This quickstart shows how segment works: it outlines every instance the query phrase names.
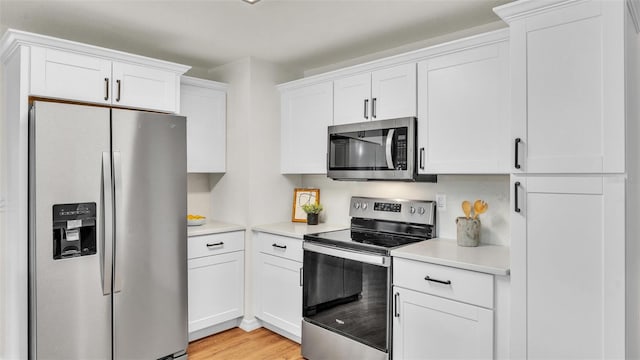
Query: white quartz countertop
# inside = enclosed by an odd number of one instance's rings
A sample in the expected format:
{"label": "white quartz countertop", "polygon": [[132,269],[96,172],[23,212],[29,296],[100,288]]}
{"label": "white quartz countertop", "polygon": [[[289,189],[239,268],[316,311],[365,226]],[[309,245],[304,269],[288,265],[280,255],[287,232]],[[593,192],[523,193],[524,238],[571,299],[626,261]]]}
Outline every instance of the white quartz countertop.
{"label": "white quartz countertop", "polygon": [[228,232],[237,231],[242,231],[246,229],[246,227],[239,225],[233,224],[217,221],[212,220],[202,225],[196,226],[188,226],[188,236],[193,236],[213,234]]}
{"label": "white quartz countertop", "polygon": [[477,247],[464,247],[458,246],[456,240],[450,239],[437,238],[412,244],[392,250],[391,255],[395,257],[431,263],[498,275],[510,275],[510,248],[506,246],[490,245],[486,245],[482,244]]}
{"label": "white quartz countertop", "polygon": [[263,232],[268,233],[302,239],[305,234],[331,231],[338,230],[349,229],[349,225],[332,224],[326,223],[321,223],[317,225],[308,225],[305,223],[283,222],[281,223],[277,223],[254,226],[252,228],[253,231]]}

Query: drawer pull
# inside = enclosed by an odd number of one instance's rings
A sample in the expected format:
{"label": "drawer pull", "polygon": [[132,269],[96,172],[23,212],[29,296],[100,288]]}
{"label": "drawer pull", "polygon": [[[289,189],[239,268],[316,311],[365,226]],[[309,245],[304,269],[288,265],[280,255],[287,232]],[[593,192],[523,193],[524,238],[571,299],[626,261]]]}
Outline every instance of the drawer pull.
{"label": "drawer pull", "polygon": [[280,245],[276,243],[275,243],[271,245],[273,246],[273,247],[281,249],[285,249],[288,247],[285,245]]}
{"label": "drawer pull", "polygon": [[453,283],[449,280],[441,280],[432,278],[427,275],[424,279],[427,281],[439,283],[447,285],[451,285]]}
{"label": "drawer pull", "polygon": [[223,246],[224,244],[224,242],[219,242],[217,243],[208,243],[205,245],[209,248],[212,248],[220,246]]}

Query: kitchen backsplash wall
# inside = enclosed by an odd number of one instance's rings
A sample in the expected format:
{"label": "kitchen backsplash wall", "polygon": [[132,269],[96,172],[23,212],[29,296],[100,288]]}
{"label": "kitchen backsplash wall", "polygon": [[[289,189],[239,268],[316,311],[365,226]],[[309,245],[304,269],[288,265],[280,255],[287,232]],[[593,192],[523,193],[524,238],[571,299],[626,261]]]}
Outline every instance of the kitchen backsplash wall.
{"label": "kitchen backsplash wall", "polygon": [[324,175],[303,175],[302,182],[304,187],[320,188],[320,198],[325,210],[321,216],[321,221],[340,224],[348,224],[350,220],[349,213],[349,203],[351,196],[362,196],[427,200],[435,200],[436,194],[446,194],[446,209],[437,211],[438,237],[456,239],[456,217],[464,216],[461,207],[462,201],[467,200],[472,202],[478,199],[485,200],[489,205],[488,211],[480,216],[482,226],[481,228],[480,241],[487,244],[510,245],[509,212],[509,175],[439,175],[437,183],[372,182],[333,181]]}
{"label": "kitchen backsplash wall", "polygon": [[187,179],[187,189],[188,193],[187,198],[187,210],[189,214],[198,214],[210,218],[211,206],[211,191],[209,183],[209,174],[197,173],[189,173]]}

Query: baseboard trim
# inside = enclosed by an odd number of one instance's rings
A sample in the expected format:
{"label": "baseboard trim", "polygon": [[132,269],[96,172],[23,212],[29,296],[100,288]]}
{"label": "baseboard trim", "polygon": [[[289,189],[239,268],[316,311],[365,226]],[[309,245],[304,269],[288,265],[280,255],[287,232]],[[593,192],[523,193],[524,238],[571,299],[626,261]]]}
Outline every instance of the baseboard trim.
{"label": "baseboard trim", "polygon": [[293,334],[274,325],[265,322],[264,321],[263,326],[269,330],[279,334],[299,344],[301,343],[301,337]]}
{"label": "baseboard trim", "polygon": [[252,331],[260,328],[263,326],[262,322],[255,318],[247,319],[248,318],[243,318],[238,327],[247,332],[251,332]]}
{"label": "baseboard trim", "polygon": [[218,324],[202,329],[188,333],[188,341],[193,341],[202,338],[224,331],[240,326],[241,322],[241,318],[237,318]]}

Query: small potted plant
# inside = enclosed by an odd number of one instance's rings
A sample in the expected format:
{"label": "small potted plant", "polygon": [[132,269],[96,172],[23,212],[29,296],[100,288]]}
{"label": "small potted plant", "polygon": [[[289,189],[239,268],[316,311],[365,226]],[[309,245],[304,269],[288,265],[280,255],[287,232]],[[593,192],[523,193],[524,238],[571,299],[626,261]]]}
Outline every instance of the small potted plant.
{"label": "small potted plant", "polygon": [[310,225],[317,225],[318,223],[319,217],[319,213],[323,210],[323,206],[321,204],[317,203],[308,203],[310,204],[306,204],[302,205],[302,209],[307,215],[307,224]]}

